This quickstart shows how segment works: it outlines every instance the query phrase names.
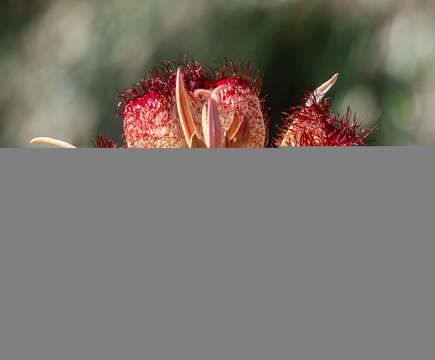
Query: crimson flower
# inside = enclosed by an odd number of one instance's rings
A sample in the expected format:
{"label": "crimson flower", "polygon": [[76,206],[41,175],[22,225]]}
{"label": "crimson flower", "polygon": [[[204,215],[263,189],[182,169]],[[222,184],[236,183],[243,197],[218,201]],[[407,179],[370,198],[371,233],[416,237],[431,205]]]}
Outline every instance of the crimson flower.
{"label": "crimson flower", "polygon": [[307,94],[303,100],[303,105],[291,108],[289,113],[284,113],[283,125],[278,127],[279,134],[275,141],[275,145],[279,147],[298,146],[352,146],[365,145],[365,140],[375,128],[369,128],[360,130],[360,126],[356,120],[356,115],[353,118],[349,107],[343,119],[330,112],[330,104],[328,100],[323,99],[324,96],[335,83],[338,78],[338,73],[328,81],[313,92]]}
{"label": "crimson flower", "polygon": [[[253,74],[252,68],[249,64],[245,66],[228,61],[216,71],[212,71],[198,63],[185,60],[181,63],[171,62],[153,71],[139,83],[120,95],[119,114],[123,121],[123,146],[130,148],[208,148],[232,147],[261,148],[267,147],[269,121],[261,92],[261,80],[258,74]],[[330,112],[330,103],[322,99],[339,77],[337,73],[328,81],[306,96],[302,106],[291,108],[291,113],[284,113],[283,125],[278,128],[279,134],[272,144],[279,147],[298,146],[347,146],[364,145],[367,137],[373,129],[360,130],[355,118],[351,121],[350,109],[344,118],[340,119]],[[31,143],[50,143],[66,148],[75,148],[72,144],[46,137],[32,139]],[[112,148],[119,147],[116,143],[104,136],[97,136],[95,144],[97,148]]]}

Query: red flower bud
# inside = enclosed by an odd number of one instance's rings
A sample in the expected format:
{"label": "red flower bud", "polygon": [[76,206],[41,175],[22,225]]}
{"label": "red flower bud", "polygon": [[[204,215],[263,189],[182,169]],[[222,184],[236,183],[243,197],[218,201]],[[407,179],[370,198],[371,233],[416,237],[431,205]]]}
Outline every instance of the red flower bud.
{"label": "red flower bud", "polygon": [[[222,136],[217,146],[236,147],[264,147],[266,138],[266,128],[261,99],[259,98],[260,84],[258,77],[253,77],[250,65],[244,67],[227,61],[221,68],[214,73],[202,67],[197,62],[184,62],[180,64],[169,61],[165,67],[154,71],[139,84],[120,95],[122,100],[119,106],[124,125],[124,135],[127,147],[165,148],[184,147],[208,147],[208,128],[209,118],[207,97],[213,97],[219,130],[216,136]],[[180,87],[177,91],[177,80]]]}
{"label": "red flower bud", "polygon": [[338,77],[338,73],[334,77],[311,93],[308,93],[303,100],[303,105],[291,108],[289,113],[284,113],[283,125],[277,127],[280,133],[274,142],[278,147],[293,146],[350,146],[365,145],[365,141],[367,137],[375,128],[369,128],[362,130],[356,120],[356,116],[352,116],[349,107],[344,118],[340,118],[330,112],[330,104],[328,100],[323,99],[324,95],[334,84]]}

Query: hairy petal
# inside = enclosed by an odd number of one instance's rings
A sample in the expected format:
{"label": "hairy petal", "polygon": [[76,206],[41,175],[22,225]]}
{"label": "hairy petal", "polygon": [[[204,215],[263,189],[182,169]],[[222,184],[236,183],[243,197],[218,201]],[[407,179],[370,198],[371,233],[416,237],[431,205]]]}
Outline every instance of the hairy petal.
{"label": "hairy petal", "polygon": [[375,128],[370,128],[361,130],[356,118],[349,109],[344,117],[340,118],[330,111],[330,103],[326,100],[321,100],[317,99],[314,93],[303,98],[303,105],[291,109],[289,113],[284,114],[283,125],[279,127],[279,135],[275,140],[275,144],[280,147],[297,146],[349,146],[366,145],[366,138]]}
{"label": "hairy petal", "polygon": [[[207,95],[215,89],[219,89],[216,96],[217,110],[220,115],[219,120],[223,130],[227,130],[229,125],[235,114],[246,122],[248,131],[243,134],[249,134],[244,141],[233,142],[239,146],[250,147],[264,147],[266,141],[267,123],[263,105],[263,99],[259,98],[261,83],[258,75],[254,76],[250,65],[245,66],[228,61],[215,72],[201,66],[196,62],[185,61],[181,63],[169,62],[160,68],[153,71],[142,81],[120,95],[121,101],[119,105],[120,115],[123,119],[125,143],[127,147],[164,148],[172,148],[194,146],[186,141],[185,130],[182,125],[186,123],[185,119],[181,118],[177,106],[176,88],[177,82],[177,73],[182,74],[184,103],[188,104],[195,127],[200,130],[203,126],[202,113],[208,102]],[[205,143],[204,131],[196,131],[197,143]],[[179,87],[181,77],[179,74]]]}

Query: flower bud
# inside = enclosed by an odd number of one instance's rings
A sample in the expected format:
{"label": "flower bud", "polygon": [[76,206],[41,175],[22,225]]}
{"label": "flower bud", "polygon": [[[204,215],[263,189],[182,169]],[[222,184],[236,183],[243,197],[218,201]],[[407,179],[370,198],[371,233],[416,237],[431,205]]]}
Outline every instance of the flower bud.
{"label": "flower bud", "polygon": [[283,125],[278,128],[279,134],[275,141],[275,145],[280,147],[297,146],[350,146],[365,145],[366,137],[375,129],[371,128],[361,130],[356,120],[356,116],[352,117],[349,107],[344,118],[339,118],[330,111],[330,104],[328,100],[322,99],[328,90],[332,87],[338,78],[337,74],[310,94],[309,92],[303,100],[303,105],[291,108],[289,113],[284,113]]}
{"label": "flower bud", "polygon": [[[164,148],[203,147],[207,146],[207,112],[203,120],[203,112],[208,103],[207,94],[211,95],[216,88],[216,98],[217,108],[213,115],[219,116],[220,127],[225,134],[230,133],[234,136],[230,139],[225,139],[222,145],[230,147],[264,147],[266,139],[266,128],[264,112],[261,105],[263,101],[259,98],[260,84],[258,77],[253,78],[250,66],[243,67],[237,64],[227,62],[214,74],[195,62],[184,62],[180,64],[168,62],[166,66],[153,72],[139,84],[128,90],[121,95],[120,112],[123,118],[124,132],[124,137],[127,147],[157,148]],[[177,69],[180,69],[183,89],[183,95],[178,101],[176,95]],[[186,127],[186,119],[180,118],[180,114],[187,114],[193,119],[193,123]],[[190,134],[184,133],[194,127],[195,143],[191,143]],[[237,134],[232,127],[236,126],[240,130]],[[240,122],[233,121],[236,117]]]}

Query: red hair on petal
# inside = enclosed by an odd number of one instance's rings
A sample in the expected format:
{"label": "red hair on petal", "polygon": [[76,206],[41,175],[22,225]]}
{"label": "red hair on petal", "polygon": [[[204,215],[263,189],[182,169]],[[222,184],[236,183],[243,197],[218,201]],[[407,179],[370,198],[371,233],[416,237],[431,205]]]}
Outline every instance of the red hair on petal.
{"label": "red hair on petal", "polygon": [[314,94],[310,92],[303,100],[303,105],[297,107],[291,108],[289,113],[284,113],[283,125],[277,127],[280,133],[274,142],[276,146],[351,146],[366,145],[366,139],[372,132],[375,128],[369,128],[361,130],[355,115],[353,117],[349,107],[343,119],[330,112],[330,102],[326,99],[318,101]]}

